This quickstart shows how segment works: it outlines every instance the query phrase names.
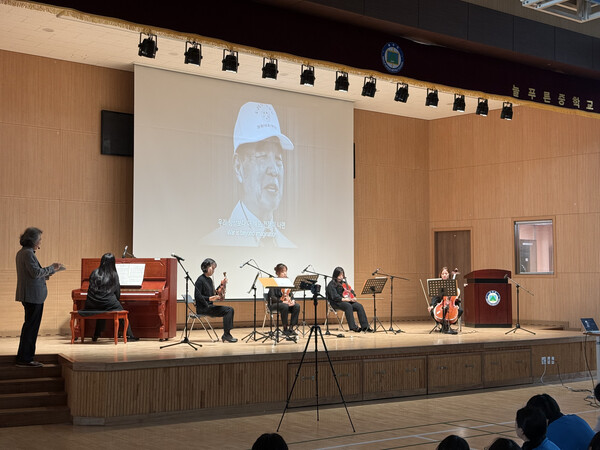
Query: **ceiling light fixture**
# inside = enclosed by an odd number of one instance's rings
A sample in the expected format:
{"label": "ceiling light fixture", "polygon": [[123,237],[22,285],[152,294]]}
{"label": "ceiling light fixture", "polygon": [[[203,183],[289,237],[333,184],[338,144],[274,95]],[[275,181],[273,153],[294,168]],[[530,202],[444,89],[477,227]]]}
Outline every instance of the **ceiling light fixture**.
{"label": "ceiling light fixture", "polygon": [[463,95],[458,94],[454,94],[454,96],[453,111],[464,112],[466,107],[465,96]]}
{"label": "ceiling light fixture", "polygon": [[263,57],[262,78],[267,79],[271,79],[276,80],[278,72],[278,63],[277,59],[272,59]]}
{"label": "ceiling light fixture", "polygon": [[372,77],[365,77],[361,95],[364,96],[373,98],[375,96],[376,90],[376,78]]}
{"label": "ceiling light fixture", "polygon": [[300,84],[306,86],[314,86],[315,78],[314,71],[314,67],[310,65],[306,65],[302,64],[301,69]]}
{"label": "ceiling light fixture", "polygon": [[138,48],[139,48],[138,55],[144,57],[151,58],[155,58],[156,53],[158,49],[157,44],[157,36],[153,34],[146,34],[148,37],[142,40],[144,33],[140,33]]}
{"label": "ceiling light fixture", "polygon": [[408,85],[409,84],[403,83],[397,83],[397,88],[394,100],[398,102],[406,103],[409,96]]}
{"label": "ceiling light fixture", "polygon": [[191,64],[195,65],[200,66],[202,57],[201,50],[201,45],[194,41],[186,41],[185,50],[184,57],[185,55],[184,62],[186,64]]}
{"label": "ceiling light fixture", "polygon": [[487,116],[489,111],[488,100],[483,98],[478,98],[478,103],[476,111],[476,114],[485,117]]}
{"label": "ceiling light fixture", "polygon": [[336,91],[348,92],[349,86],[348,72],[339,71],[336,71],[336,75],[335,88]]}
{"label": "ceiling light fixture", "polygon": [[437,108],[439,102],[438,91],[439,90],[431,89],[427,88],[427,93],[425,105],[430,107]]}
{"label": "ceiling light fixture", "polygon": [[512,120],[513,116],[513,112],[512,103],[508,102],[503,102],[503,105],[501,113],[500,118],[506,120]]}
{"label": "ceiling light fixture", "polygon": [[237,73],[239,65],[238,58],[238,51],[229,51],[225,49],[223,50],[222,71]]}

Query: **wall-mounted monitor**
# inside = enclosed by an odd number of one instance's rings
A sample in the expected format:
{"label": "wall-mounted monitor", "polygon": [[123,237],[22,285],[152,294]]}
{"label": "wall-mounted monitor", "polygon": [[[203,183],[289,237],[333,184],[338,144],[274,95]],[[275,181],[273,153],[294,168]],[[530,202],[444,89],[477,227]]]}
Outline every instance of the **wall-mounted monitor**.
{"label": "wall-mounted monitor", "polygon": [[101,154],[121,156],[133,156],[134,148],[134,118],[133,114],[102,110],[101,113]]}

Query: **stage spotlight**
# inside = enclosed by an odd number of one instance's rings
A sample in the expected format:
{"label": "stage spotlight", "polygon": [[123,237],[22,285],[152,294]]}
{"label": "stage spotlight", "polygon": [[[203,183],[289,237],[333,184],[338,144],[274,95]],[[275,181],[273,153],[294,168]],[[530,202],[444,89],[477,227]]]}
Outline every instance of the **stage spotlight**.
{"label": "stage spotlight", "polygon": [[237,73],[238,67],[239,66],[238,59],[238,51],[227,51],[225,48],[223,51],[222,71]]}
{"label": "stage spotlight", "polygon": [[408,85],[409,84],[401,83],[397,83],[397,88],[394,100],[398,102],[406,103],[409,96]]}
{"label": "stage spotlight", "polygon": [[464,95],[454,94],[454,96],[453,111],[464,112],[466,107],[465,97]]}
{"label": "stage spotlight", "polygon": [[513,114],[512,103],[508,102],[503,102],[503,105],[500,118],[506,120],[512,120]]}
{"label": "stage spotlight", "polygon": [[276,80],[278,72],[278,63],[277,59],[268,59],[263,57],[262,78],[266,78]]}
{"label": "stage spotlight", "polygon": [[201,50],[201,46],[198,42],[186,41],[186,44],[184,56],[185,56],[184,61],[185,64],[192,64],[200,66],[202,57]]}
{"label": "stage spotlight", "polygon": [[142,35],[145,33],[140,33],[139,43],[138,48],[139,48],[138,55],[149,58],[155,58],[155,55],[158,49],[157,44],[157,36],[153,34],[147,34],[148,37],[142,40]]}
{"label": "stage spotlight", "polygon": [[348,92],[349,86],[348,72],[339,71],[336,71],[336,75],[335,88],[336,91]]}
{"label": "stage spotlight", "polygon": [[315,77],[314,72],[314,67],[309,65],[304,66],[306,65],[303,64],[301,68],[300,84],[302,85],[309,86],[314,86]]}
{"label": "stage spotlight", "polygon": [[476,114],[484,117],[488,115],[489,109],[488,104],[488,100],[483,98],[479,98],[478,101],[477,109],[476,110]]}
{"label": "stage spotlight", "polygon": [[373,98],[375,96],[376,90],[376,79],[373,77],[365,77],[361,95],[364,96]]}
{"label": "stage spotlight", "polygon": [[430,89],[428,87],[425,105],[430,107],[437,108],[439,100],[438,94],[438,90]]}

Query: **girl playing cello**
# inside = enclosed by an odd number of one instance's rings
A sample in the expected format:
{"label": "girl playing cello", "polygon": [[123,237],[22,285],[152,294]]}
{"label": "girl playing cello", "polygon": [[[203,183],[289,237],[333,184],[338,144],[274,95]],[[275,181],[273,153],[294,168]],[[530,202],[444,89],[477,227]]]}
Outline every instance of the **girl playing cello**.
{"label": "girl playing cello", "polygon": [[[458,296],[448,297],[436,296],[432,298],[431,304],[428,308],[434,320],[442,325],[442,333],[453,334],[457,334],[457,332],[451,328],[450,324],[456,323],[463,313]],[[450,279],[450,273],[445,265],[441,270],[440,277],[442,280],[446,280]],[[457,268],[452,271],[453,279],[459,273]]]}

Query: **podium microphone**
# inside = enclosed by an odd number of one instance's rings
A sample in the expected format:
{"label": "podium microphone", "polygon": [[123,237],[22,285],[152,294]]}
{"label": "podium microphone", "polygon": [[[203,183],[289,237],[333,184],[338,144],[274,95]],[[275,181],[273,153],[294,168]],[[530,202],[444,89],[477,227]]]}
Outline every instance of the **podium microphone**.
{"label": "podium microphone", "polygon": [[122,257],[123,258],[125,258],[127,254],[128,246],[126,245],[123,252]]}
{"label": "podium microphone", "polygon": [[249,260],[238,267],[242,268],[246,265],[249,264],[250,260],[251,261],[253,260],[251,259]]}
{"label": "podium microphone", "polygon": [[372,276],[374,276],[379,272],[380,268],[377,268],[372,274]]}
{"label": "podium microphone", "polygon": [[185,261],[184,258],[181,257],[175,254],[171,254],[171,256],[175,258],[179,261]]}

